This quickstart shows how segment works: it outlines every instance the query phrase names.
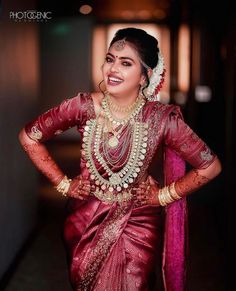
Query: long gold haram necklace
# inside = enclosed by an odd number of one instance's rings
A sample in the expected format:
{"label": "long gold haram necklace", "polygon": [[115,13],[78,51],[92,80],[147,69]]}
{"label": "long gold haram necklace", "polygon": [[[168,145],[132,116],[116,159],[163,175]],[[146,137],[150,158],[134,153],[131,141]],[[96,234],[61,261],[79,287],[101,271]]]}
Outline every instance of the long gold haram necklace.
{"label": "long gold haram necklace", "polygon": [[[115,190],[119,192],[128,188],[130,183],[133,183],[139,172],[145,158],[147,143],[147,124],[142,122],[134,121],[134,118],[142,108],[145,102],[142,102],[142,106],[138,106],[140,110],[135,110],[135,114],[131,114],[128,122],[132,120],[132,132],[133,136],[132,140],[132,144],[129,151],[129,157],[126,164],[119,171],[115,172],[112,171],[100,151],[100,144],[104,125],[98,123],[98,115],[97,119],[89,120],[86,123],[83,140],[83,148],[86,161],[86,165],[90,173],[91,178],[99,188],[97,188],[94,194],[102,200],[108,202],[118,201],[124,199],[130,199],[125,192],[123,198],[119,196],[117,197],[111,194]],[[95,162],[95,160],[102,166],[106,173],[108,178],[104,178],[98,171]],[[118,121],[113,119],[114,123]]]}

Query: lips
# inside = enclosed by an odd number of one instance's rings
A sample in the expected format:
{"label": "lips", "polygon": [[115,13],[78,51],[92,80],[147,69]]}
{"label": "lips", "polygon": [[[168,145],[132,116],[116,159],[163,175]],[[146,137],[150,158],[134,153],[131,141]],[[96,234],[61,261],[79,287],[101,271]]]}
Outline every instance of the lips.
{"label": "lips", "polygon": [[123,80],[113,75],[108,75],[108,84],[110,85],[114,85],[112,86],[117,85],[118,85],[122,83],[123,81]]}

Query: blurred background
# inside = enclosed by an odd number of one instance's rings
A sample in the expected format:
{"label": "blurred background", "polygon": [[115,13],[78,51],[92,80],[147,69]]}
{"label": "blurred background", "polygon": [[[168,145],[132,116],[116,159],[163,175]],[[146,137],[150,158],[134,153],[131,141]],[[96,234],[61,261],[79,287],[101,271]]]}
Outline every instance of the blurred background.
{"label": "blurred background", "polygon": [[[139,0],[61,1],[56,3],[44,0],[0,1],[0,178],[0,290],[14,291],[57,290],[71,290],[67,272],[67,264],[64,246],[61,239],[62,223],[65,215],[64,208],[66,200],[59,196],[45,178],[37,172],[21,148],[18,139],[18,133],[25,124],[39,114],[80,92],[97,90],[98,84],[102,79],[100,70],[108,44],[117,29],[130,26],[143,28],[158,39],[166,63],[167,75],[160,102],[178,104],[182,109],[186,121],[222,160],[223,170],[219,177],[211,183],[189,197],[189,244],[188,291],[212,291],[235,290],[231,286],[234,276],[229,267],[234,247],[232,234],[234,230],[233,222],[235,183],[233,168],[235,161],[235,95],[236,73],[236,14],[231,2],[227,0],[217,3],[205,0]],[[47,142],[48,148],[63,170],[72,177],[79,173],[80,141],[76,131],[72,129]]]}

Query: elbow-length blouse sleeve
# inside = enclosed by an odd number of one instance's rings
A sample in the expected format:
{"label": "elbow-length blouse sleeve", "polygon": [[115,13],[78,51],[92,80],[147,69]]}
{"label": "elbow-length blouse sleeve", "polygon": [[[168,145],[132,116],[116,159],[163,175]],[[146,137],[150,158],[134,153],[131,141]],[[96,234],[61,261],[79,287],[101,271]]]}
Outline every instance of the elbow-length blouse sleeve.
{"label": "elbow-length blouse sleeve", "polygon": [[72,127],[77,126],[82,126],[90,116],[88,115],[92,114],[91,110],[92,106],[92,98],[90,94],[84,93],[79,93],[77,96],[63,100],[60,104],[50,109],[25,125],[25,129],[26,133],[31,139],[42,142],[47,140],[55,136]]}
{"label": "elbow-length blouse sleeve", "polygon": [[171,148],[180,156],[193,167],[196,168],[202,169],[206,168],[212,163],[216,156],[213,152],[201,138],[185,123],[183,119],[178,106],[174,106],[174,110],[168,115],[165,126],[164,135],[164,143]]}

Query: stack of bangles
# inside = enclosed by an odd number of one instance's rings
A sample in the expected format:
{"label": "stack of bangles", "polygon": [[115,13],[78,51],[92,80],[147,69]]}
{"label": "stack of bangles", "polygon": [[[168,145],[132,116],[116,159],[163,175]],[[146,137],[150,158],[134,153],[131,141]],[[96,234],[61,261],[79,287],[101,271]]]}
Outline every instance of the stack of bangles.
{"label": "stack of bangles", "polygon": [[67,196],[67,193],[69,189],[71,181],[72,181],[72,179],[68,179],[67,175],[66,177],[65,175],[64,177],[56,187],[55,187],[58,192],[62,193],[63,196]]}
{"label": "stack of bangles", "polygon": [[182,196],[181,196],[176,192],[175,187],[175,182],[171,183],[171,184],[160,189],[159,190],[157,194],[158,199],[161,206],[165,206],[173,202],[182,198]]}

